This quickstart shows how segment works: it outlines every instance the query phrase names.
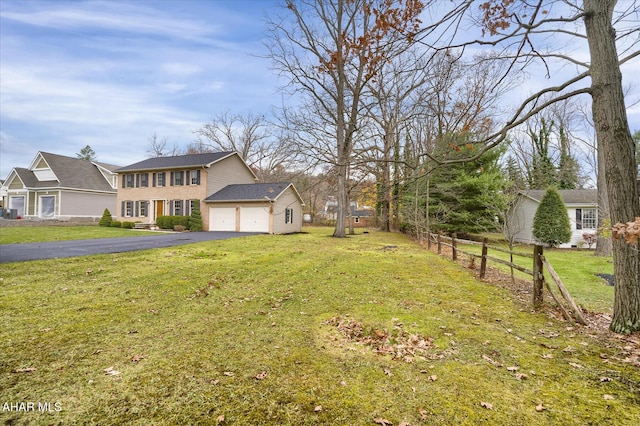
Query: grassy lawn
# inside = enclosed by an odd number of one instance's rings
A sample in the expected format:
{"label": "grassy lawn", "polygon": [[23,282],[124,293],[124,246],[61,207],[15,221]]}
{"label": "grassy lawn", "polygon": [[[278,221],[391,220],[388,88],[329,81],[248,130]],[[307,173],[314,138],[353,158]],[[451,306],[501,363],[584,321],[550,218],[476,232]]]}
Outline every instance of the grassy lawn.
{"label": "grassy lawn", "polygon": [[[564,249],[553,249],[545,248],[543,253],[560,277],[572,296],[578,304],[590,311],[611,314],[614,297],[614,288],[606,284],[605,280],[595,274],[613,274],[613,262],[612,257],[597,257],[593,255],[594,251],[590,250]],[[514,263],[532,269],[532,259],[514,255]],[[529,254],[533,254],[533,246],[519,245],[513,249],[517,252]],[[464,250],[472,253],[481,254],[481,247],[473,245],[459,245]],[[489,260],[488,265],[510,274],[510,267]],[[509,261],[508,254],[489,249],[488,255]],[[531,281],[531,276],[515,270],[515,276]],[[550,275],[545,269],[545,276],[554,289],[557,289]],[[489,244],[508,249],[507,245],[494,242]]]}
{"label": "grassy lawn", "polygon": [[[609,340],[587,328],[567,329],[567,325],[519,304],[506,290],[475,280],[468,269],[428,252],[402,235],[373,232],[344,239],[331,239],[329,229],[312,229],[302,235],[258,236],[131,253],[0,265],[0,403],[35,402],[34,412],[0,411],[0,422],[7,424],[122,424],[353,425],[398,424],[425,425],[480,424],[503,425],[636,425],[640,414],[640,368],[622,360],[629,356],[624,341]],[[37,412],[38,403],[51,402],[52,413]]]}
{"label": "grassy lawn", "polygon": [[146,231],[119,228],[101,227],[96,225],[94,226],[44,226],[22,227],[0,227],[0,244],[26,243],[52,241],[67,240],[74,240],[117,237],[148,235],[154,234]]}

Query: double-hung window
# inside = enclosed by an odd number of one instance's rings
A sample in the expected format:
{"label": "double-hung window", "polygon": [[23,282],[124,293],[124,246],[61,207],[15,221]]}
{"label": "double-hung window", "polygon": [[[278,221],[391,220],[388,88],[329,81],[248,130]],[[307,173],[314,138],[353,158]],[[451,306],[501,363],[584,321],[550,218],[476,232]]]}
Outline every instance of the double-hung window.
{"label": "double-hung window", "polygon": [[200,183],[200,170],[192,170],[189,172],[189,181],[191,185],[199,185]]}

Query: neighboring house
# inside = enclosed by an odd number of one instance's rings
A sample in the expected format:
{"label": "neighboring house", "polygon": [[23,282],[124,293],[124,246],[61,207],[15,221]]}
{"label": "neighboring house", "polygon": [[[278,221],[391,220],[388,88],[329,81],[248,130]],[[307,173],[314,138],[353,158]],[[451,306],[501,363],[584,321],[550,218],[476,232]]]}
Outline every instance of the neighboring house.
{"label": "neighboring house", "polygon": [[[353,201],[350,204],[350,216],[345,219],[345,226],[349,227],[349,220],[353,225],[353,227],[360,228],[375,226],[375,211],[372,207],[364,206],[360,207],[357,202]],[[316,217],[322,220],[337,220],[337,209],[338,203],[334,200],[330,200],[325,203],[324,208],[316,213]]]}
{"label": "neighboring house", "polygon": [[[572,234],[570,242],[558,246],[562,248],[577,247],[583,244],[583,233],[596,233],[598,220],[597,190],[593,189],[587,190],[562,190],[558,191],[567,209],[570,221]],[[514,236],[514,241],[532,244],[536,243],[533,233],[533,222],[535,214],[545,192],[544,190],[529,190],[519,192],[519,198],[510,214],[511,223],[510,228]]]}
{"label": "neighboring house", "polygon": [[[118,219],[146,223],[155,223],[158,216],[168,215],[189,216],[196,200],[200,202],[200,208],[204,230],[219,230],[246,231],[251,215],[257,213],[252,207],[257,207],[255,199],[246,199],[249,192],[244,186],[258,189],[261,184],[257,184],[257,177],[236,152],[219,152],[177,156],[152,158],[117,169],[119,183],[118,194],[118,209],[116,213]],[[285,232],[295,232],[287,229],[300,225],[302,203],[298,196],[297,206],[289,207],[295,211],[289,212],[298,224],[284,223],[286,217],[282,217],[284,228],[274,219],[273,226],[264,223],[264,217],[255,217],[252,229],[256,232],[278,233]],[[279,207],[288,194],[278,197],[279,192],[270,199],[261,199],[262,204],[276,203]],[[209,198],[225,188],[222,198],[209,200]],[[233,227],[230,223],[230,208],[235,209]],[[277,192],[274,185],[273,193]],[[262,226],[257,225],[261,221]]]}
{"label": "neighboring house", "polygon": [[87,218],[100,218],[107,207],[111,212],[116,206],[116,175],[114,171],[117,166],[39,151],[28,168],[14,168],[9,174],[2,186],[3,198],[3,206],[9,210],[15,209],[20,218],[58,219],[65,220]]}
{"label": "neighboring house", "polygon": [[304,204],[299,194],[292,183],[259,183],[254,184],[232,184],[227,186],[208,197],[204,201],[208,207],[210,219],[208,229],[212,231],[264,232],[272,234],[278,234],[300,232],[302,225],[302,208]]}
{"label": "neighboring house", "polygon": [[[361,208],[357,206],[351,205],[351,216],[347,220],[351,220],[354,228],[365,228],[375,226],[375,217],[374,213],[375,211],[373,208],[365,206]],[[347,222],[347,226],[349,226]]]}

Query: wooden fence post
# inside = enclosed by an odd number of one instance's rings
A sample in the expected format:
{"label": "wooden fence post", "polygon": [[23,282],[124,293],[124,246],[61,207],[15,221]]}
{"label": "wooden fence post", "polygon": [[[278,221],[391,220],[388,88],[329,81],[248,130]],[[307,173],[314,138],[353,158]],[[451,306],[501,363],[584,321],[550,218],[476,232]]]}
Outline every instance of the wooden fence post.
{"label": "wooden fence post", "polygon": [[480,271],[480,279],[484,279],[486,272],[487,261],[488,247],[488,238],[483,238],[482,253]]}
{"label": "wooden fence post", "polygon": [[427,231],[427,247],[430,251],[432,243],[431,240],[431,235],[430,231]]}
{"label": "wooden fence post", "polygon": [[442,250],[441,240],[441,236],[438,232],[437,237],[437,250],[438,254],[441,254]]}
{"label": "wooden fence post", "polygon": [[543,265],[542,257],[543,255],[543,246],[539,245],[535,245],[533,255],[533,304],[534,308],[538,308],[542,306],[543,302],[543,288],[544,284]]}
{"label": "wooden fence post", "polygon": [[451,241],[452,243],[452,260],[455,261],[457,260],[457,256],[456,239],[457,234],[453,232]]}

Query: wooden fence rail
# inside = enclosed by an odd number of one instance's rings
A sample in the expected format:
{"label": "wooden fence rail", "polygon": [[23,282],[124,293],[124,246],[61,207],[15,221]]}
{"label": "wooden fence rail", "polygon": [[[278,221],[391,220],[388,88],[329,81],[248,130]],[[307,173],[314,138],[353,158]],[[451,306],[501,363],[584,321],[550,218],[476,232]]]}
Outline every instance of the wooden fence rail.
{"label": "wooden fence rail", "polygon": [[[422,234],[426,237],[429,250],[433,243],[437,244],[437,253],[442,255],[442,246],[450,247],[452,251],[452,259],[457,261],[458,253],[462,253],[474,259],[479,258],[481,262],[480,271],[480,278],[485,279],[487,260],[509,266],[511,270],[512,280],[514,269],[532,276],[533,282],[533,304],[536,308],[542,306],[543,300],[543,290],[545,286],[558,306],[564,318],[573,323],[574,320],[583,325],[587,324],[581,310],[574,301],[558,275],[544,255],[543,246],[535,245],[532,254],[515,251],[489,245],[486,237],[482,243],[458,238],[453,233],[451,237],[438,234]],[[573,318],[552,290],[550,284],[545,280],[544,271],[545,267],[558,288],[559,292],[573,314]],[[512,260],[514,256],[532,259],[533,267],[532,269],[519,265]],[[458,244],[481,246],[481,255],[460,248]],[[488,255],[489,250],[510,254],[510,261]]]}

